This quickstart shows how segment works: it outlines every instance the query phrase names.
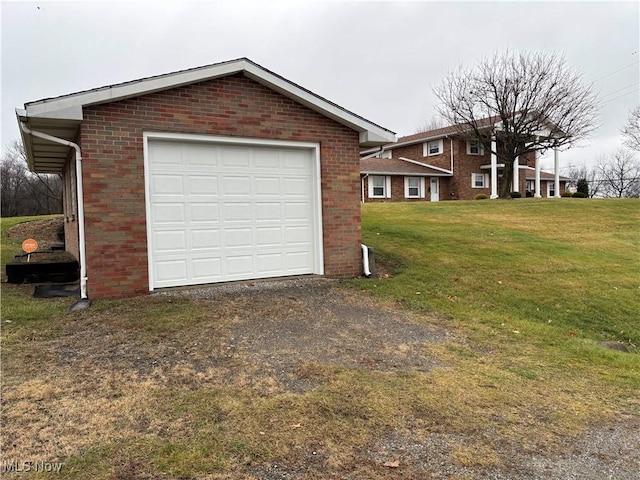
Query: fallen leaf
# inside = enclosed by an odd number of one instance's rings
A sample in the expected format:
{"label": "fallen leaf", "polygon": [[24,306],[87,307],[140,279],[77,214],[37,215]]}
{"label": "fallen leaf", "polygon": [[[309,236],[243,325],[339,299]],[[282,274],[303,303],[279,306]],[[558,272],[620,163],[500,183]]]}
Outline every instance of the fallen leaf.
{"label": "fallen leaf", "polygon": [[297,424],[291,425],[291,428],[295,429],[300,428],[303,426],[299,423]]}
{"label": "fallen leaf", "polygon": [[399,461],[388,461],[390,462],[386,462],[382,465],[385,467],[394,468],[398,468],[399,466]]}
{"label": "fallen leaf", "polygon": [[517,330],[513,330],[514,335],[515,334],[519,334],[521,332]]}

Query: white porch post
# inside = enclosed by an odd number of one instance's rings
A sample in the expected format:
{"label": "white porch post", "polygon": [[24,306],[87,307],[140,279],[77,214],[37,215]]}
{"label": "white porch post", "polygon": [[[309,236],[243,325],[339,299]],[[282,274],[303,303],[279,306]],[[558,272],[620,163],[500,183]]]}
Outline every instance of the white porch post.
{"label": "white porch post", "polygon": [[513,174],[513,184],[512,191],[514,192],[518,192],[520,191],[519,184],[519,157],[516,157],[513,164],[514,173]]}
{"label": "white porch post", "polygon": [[560,188],[559,169],[559,153],[557,149],[554,149],[554,171],[555,179],[554,177],[555,187],[555,192],[554,197],[556,198],[560,198],[561,196]]}
{"label": "white porch post", "polygon": [[493,136],[491,143],[491,193],[490,198],[494,199],[498,198],[497,189],[497,156],[495,152],[497,151],[496,140]]}
{"label": "white porch post", "polygon": [[535,189],[534,198],[541,198],[540,187],[540,175],[541,169],[539,155],[540,157],[539,151],[535,150]]}

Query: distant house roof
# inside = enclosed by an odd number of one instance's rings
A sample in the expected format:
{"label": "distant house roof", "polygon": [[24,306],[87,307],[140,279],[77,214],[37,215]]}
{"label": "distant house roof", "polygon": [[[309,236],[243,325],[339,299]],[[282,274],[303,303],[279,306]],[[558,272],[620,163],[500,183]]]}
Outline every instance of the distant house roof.
{"label": "distant house roof", "polygon": [[452,176],[452,172],[444,169],[413,160],[403,157],[399,158],[373,158],[361,159],[361,174],[398,175],[421,176]]}
{"label": "distant house roof", "polygon": [[[431,130],[430,130],[399,138],[396,143],[388,146],[385,148],[392,149],[401,146],[403,146],[414,143],[418,143],[433,139],[441,138],[453,134],[457,133],[461,130],[461,125],[453,125]],[[489,118],[482,119],[478,121],[478,126],[481,128],[487,127],[493,125],[499,120],[498,117],[487,117]]]}
{"label": "distant house roof", "polygon": [[[79,125],[83,118],[83,107],[117,101],[240,73],[253,80],[329,118],[358,132],[361,147],[374,147],[388,144],[396,140],[395,133],[385,128],[373,123],[245,58],[238,59],[102,87],[26,103],[23,109],[16,109],[18,123],[24,123],[28,128],[71,141],[75,140]],[[21,130],[22,138],[26,149],[28,164],[32,170],[45,173],[61,171],[68,153],[69,146],[55,144],[26,134]]]}
{"label": "distant house roof", "polygon": [[[528,180],[535,180],[535,168],[531,167],[525,167],[521,166],[520,169],[525,171],[525,178]],[[551,180],[551,181],[555,180],[555,176],[553,172],[540,171],[540,179],[546,181]],[[570,181],[573,179],[563,176],[559,176],[560,181]]]}

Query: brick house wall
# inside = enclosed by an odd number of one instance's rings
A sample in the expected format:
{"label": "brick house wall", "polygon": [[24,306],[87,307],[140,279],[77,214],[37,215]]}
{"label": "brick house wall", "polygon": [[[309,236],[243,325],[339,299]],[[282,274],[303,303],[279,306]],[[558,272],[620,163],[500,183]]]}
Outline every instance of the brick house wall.
{"label": "brick house wall", "polygon": [[85,107],[80,139],[83,155],[83,177],[85,197],[85,223],[90,297],[113,297],[149,293],[143,150],[143,131],[149,131],[232,136],[320,143],[325,275],[331,277],[354,277],[361,272],[360,227],[359,138],[358,133],[240,74],[102,105]]}
{"label": "brick house wall", "polygon": [[[440,200],[452,199],[469,200],[474,199],[476,195],[483,194],[489,197],[491,193],[491,187],[481,188],[473,188],[472,183],[472,173],[486,174],[489,180],[486,185],[490,185],[490,170],[479,168],[483,165],[488,165],[492,162],[489,150],[482,155],[472,155],[468,153],[466,140],[459,138],[443,138],[443,152],[437,155],[423,156],[423,142],[392,149],[392,158],[404,157],[448,170],[451,168],[451,151],[453,147],[454,165],[454,177],[440,177]],[[522,156],[519,161],[520,165],[535,166],[535,155],[531,153]],[[525,197],[526,185],[525,171],[520,170],[518,191]],[[547,197],[547,190],[546,181],[541,181],[542,197]],[[564,182],[561,182],[561,190],[564,191]],[[497,177],[500,184],[500,170]],[[393,200],[401,200],[394,197]]]}

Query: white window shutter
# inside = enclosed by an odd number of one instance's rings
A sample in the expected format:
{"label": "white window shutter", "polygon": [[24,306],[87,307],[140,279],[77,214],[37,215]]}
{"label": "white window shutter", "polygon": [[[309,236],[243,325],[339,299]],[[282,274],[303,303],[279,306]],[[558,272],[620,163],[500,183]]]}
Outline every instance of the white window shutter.
{"label": "white window shutter", "polygon": [[391,198],[391,178],[390,176],[386,176],[385,179],[385,190],[386,198]]}
{"label": "white window shutter", "polygon": [[426,192],[425,183],[425,177],[420,177],[420,198],[425,198],[425,190]]}
{"label": "white window shutter", "polygon": [[367,177],[368,191],[368,197],[371,198],[374,196],[373,193],[373,184],[372,177],[370,176]]}

